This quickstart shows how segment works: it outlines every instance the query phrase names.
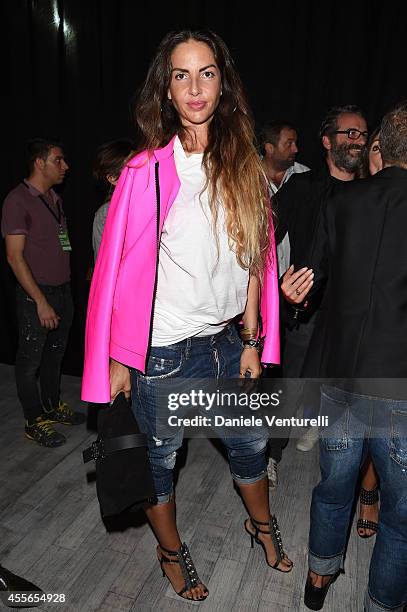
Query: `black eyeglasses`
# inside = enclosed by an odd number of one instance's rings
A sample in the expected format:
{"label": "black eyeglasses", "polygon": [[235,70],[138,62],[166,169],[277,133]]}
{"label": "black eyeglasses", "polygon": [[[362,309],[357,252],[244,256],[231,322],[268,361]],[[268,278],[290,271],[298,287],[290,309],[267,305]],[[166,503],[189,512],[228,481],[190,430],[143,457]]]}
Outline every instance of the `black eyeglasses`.
{"label": "black eyeglasses", "polygon": [[346,130],[337,130],[332,133],[339,134],[347,134],[348,138],[353,140],[357,140],[360,136],[364,136],[366,139],[368,136],[368,131],[361,131],[357,129],[353,128],[350,128]]}

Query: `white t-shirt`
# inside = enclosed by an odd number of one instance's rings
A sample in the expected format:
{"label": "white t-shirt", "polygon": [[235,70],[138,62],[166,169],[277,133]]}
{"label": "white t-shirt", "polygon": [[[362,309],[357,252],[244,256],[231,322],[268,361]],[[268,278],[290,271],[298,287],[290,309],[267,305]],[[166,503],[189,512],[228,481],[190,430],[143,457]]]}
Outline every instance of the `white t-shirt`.
{"label": "white t-shirt", "polygon": [[221,331],[228,321],[244,311],[246,305],[249,273],[238,265],[235,253],[230,250],[224,223],[223,206],[219,207],[217,229],[219,237],[219,253],[216,245],[207,192],[201,193],[206,179],[202,164],[203,153],[186,156],[178,136],[174,144],[174,155],[177,172],[181,184],[179,192],[164,223],[160,244],[157,288],[153,323],[152,346],[164,346],[176,343],[189,337],[211,335]]}

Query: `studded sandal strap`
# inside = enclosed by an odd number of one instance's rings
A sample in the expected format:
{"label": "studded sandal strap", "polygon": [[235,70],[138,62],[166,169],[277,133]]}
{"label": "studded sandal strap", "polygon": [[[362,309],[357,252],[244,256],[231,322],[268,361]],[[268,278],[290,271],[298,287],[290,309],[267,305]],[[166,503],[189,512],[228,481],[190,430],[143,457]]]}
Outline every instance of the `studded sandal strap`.
{"label": "studded sandal strap", "polygon": [[357,529],[369,529],[375,532],[379,531],[378,530],[378,524],[375,522],[365,519],[359,519],[357,522]]}
{"label": "studded sandal strap", "polygon": [[371,490],[367,490],[363,488],[361,488],[360,493],[360,502],[364,505],[372,505],[379,501],[378,487],[374,488],[376,489]]}
{"label": "studded sandal strap", "polygon": [[178,557],[181,569],[185,582],[185,587],[177,594],[181,595],[185,592],[190,590],[195,587],[201,584],[201,580],[200,580],[193,562],[187,545],[183,543],[180,548],[178,552]]}
{"label": "studded sandal strap", "polygon": [[271,514],[270,519],[270,531],[272,540],[276,554],[277,559],[274,566],[277,567],[280,562],[286,557],[283,547],[281,535],[276,516]]}

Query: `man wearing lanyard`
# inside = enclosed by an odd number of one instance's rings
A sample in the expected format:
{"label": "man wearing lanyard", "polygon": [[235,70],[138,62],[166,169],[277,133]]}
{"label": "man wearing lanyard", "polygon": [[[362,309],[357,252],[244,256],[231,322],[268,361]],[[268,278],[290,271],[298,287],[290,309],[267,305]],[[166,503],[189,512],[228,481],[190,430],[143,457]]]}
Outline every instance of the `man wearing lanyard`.
{"label": "man wearing lanyard", "polygon": [[[72,411],[60,398],[60,371],[73,315],[73,308],[70,287],[70,244],[61,199],[51,187],[62,182],[68,168],[62,149],[57,143],[41,139],[35,139],[29,143],[27,153],[29,176],[8,194],[4,202],[2,218],[2,233],[5,238],[7,259],[17,279],[16,297],[19,341],[16,359],[16,380],[18,397],[22,405],[25,419],[25,437],[47,447],[58,447],[66,441],[65,437],[54,429],[53,423],[76,425],[84,422],[84,415]],[[40,395],[37,384],[38,371],[41,390]]]}

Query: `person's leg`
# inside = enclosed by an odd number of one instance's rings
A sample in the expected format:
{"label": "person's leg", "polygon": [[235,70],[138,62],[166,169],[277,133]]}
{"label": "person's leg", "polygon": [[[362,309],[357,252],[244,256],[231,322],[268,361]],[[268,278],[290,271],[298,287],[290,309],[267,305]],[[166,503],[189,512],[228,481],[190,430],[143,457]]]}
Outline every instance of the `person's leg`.
{"label": "person's leg", "polygon": [[[319,413],[320,395],[320,386],[319,384],[309,380],[304,380],[304,382],[301,402],[303,417],[305,419],[316,419]],[[297,441],[296,446],[297,450],[304,452],[307,452],[313,449],[318,440],[318,426],[307,426],[306,430]]]}
{"label": "person's leg", "polygon": [[[278,463],[281,462],[283,449],[288,445],[290,428],[282,429],[284,428],[268,427],[269,437],[267,451],[267,471],[269,486],[270,489],[275,489],[278,485]],[[281,386],[282,369],[280,367],[276,368],[271,368],[263,370],[262,375],[262,379],[264,390],[272,390],[277,385]],[[275,415],[278,417],[289,416],[283,415],[275,408]],[[286,436],[280,434],[287,432]]]}
{"label": "person's leg", "polygon": [[17,284],[16,291],[16,303],[18,327],[18,348],[16,358],[15,370],[17,391],[18,397],[22,405],[25,420],[31,423],[42,415],[42,406],[37,384],[37,373],[41,362],[42,354],[48,331],[40,323],[35,302]]}
{"label": "person's leg", "polygon": [[[251,519],[247,519],[245,526],[247,531],[263,544],[268,564],[284,572],[290,571],[292,567],[291,561],[286,557],[281,544],[279,548],[279,535],[275,521],[275,517],[270,517],[266,454],[268,439],[267,431],[262,428],[250,429],[241,430],[239,437],[229,437],[225,428],[220,432],[220,436],[227,450],[232,476],[239,489]],[[231,328],[213,347],[214,353],[214,363],[218,365],[218,378],[224,379],[237,380],[240,370],[241,343],[235,329]],[[235,386],[235,391],[244,393],[244,388]]]}
{"label": "person's leg", "polygon": [[[352,395],[332,387],[323,387],[321,391],[321,414],[328,417],[329,427],[320,432],[320,460],[321,480],[313,491],[310,515],[309,558],[309,576],[312,587],[321,588],[342,568],[350,519],[359,470],[365,452],[363,426],[352,414],[353,404]],[[359,411],[361,415],[364,407],[359,405]]]}
{"label": "person's leg", "polygon": [[[284,403],[284,414],[279,412],[277,417],[287,418],[294,416],[297,409],[299,398],[298,379],[301,373],[305,353],[307,345],[307,339],[302,332],[303,331],[296,328],[292,330],[285,330],[285,336],[282,353],[282,365],[279,372],[279,376],[285,379],[285,386],[290,399]],[[275,462],[275,468],[281,460],[284,448],[287,446],[290,436],[290,427],[284,428],[279,427],[271,430],[268,447],[269,461]],[[291,385],[290,378],[293,381]],[[273,471],[270,465],[270,471]]]}
{"label": "person's leg", "polygon": [[357,528],[358,534],[361,538],[372,537],[377,531],[368,527],[369,524],[378,525],[378,476],[371,458],[370,453],[366,459],[361,471],[362,473],[360,499],[360,510]]}
{"label": "person's leg", "polygon": [[383,610],[391,610],[402,611],[407,602],[407,402],[394,402],[382,400],[375,402],[377,419],[383,425],[386,418],[388,438],[373,437],[370,441],[370,452],[380,480],[381,501],[378,531],[370,565],[369,582],[364,606],[368,612]]}
{"label": "person's leg", "polygon": [[208,591],[195,573],[196,580],[186,579],[180,557],[185,554],[177,527],[175,503],[173,492],[173,471],[175,466],[177,451],[182,445],[183,427],[172,427],[169,433],[161,422],[163,416],[168,418],[168,414],[164,415],[161,411],[165,409],[165,395],[168,401],[168,382],[180,376],[188,378],[188,349],[184,346],[188,341],[167,347],[152,347],[145,376],[136,371],[132,371],[132,408],[137,420],[141,432],[146,433],[148,441],[148,452],[158,503],[146,509],[147,517],[158,541],[157,555],[162,568],[176,592],[185,598],[198,600],[207,597]]}
{"label": "person's leg", "polygon": [[269,438],[268,449],[269,447],[269,454],[270,458],[274,460],[277,464],[281,461],[282,457],[282,452],[288,443],[289,439],[289,436],[283,437],[273,437],[275,436]]}
{"label": "person's leg", "polygon": [[44,417],[42,405],[37,384],[37,375],[48,333],[47,329],[42,327],[38,318],[36,304],[18,285],[16,290],[18,329],[19,339],[15,370],[16,376],[17,393],[23,408],[25,420],[25,437],[49,448],[57,447],[65,443],[66,439],[63,435],[53,429],[52,423]]}
{"label": "person's leg", "polygon": [[266,558],[268,565],[285,573],[291,571],[293,564],[284,551],[283,545],[278,526],[276,517],[270,515],[269,498],[269,489],[267,475],[261,479],[250,483],[246,483],[235,481],[240,491],[246,508],[249,514],[249,518],[245,522],[245,529],[250,535],[264,547]]}
{"label": "person's leg", "polygon": [[46,291],[46,296],[48,301],[60,318],[58,327],[48,333],[46,342],[43,350],[40,371],[40,380],[42,404],[46,411],[50,411],[58,407],[60,398],[60,386],[61,366],[64,355],[73,318],[73,306],[70,288],[68,283],[60,287],[50,288]]}
{"label": "person's leg", "polygon": [[45,293],[48,301],[60,318],[58,326],[55,330],[49,331],[43,351],[40,369],[40,377],[41,395],[44,415],[51,423],[60,423],[66,425],[79,425],[85,422],[86,417],[83,413],[72,410],[68,404],[60,400],[60,389],[61,367],[73,318],[73,306],[70,287],[68,283],[59,287],[52,287],[46,288]]}
{"label": "person's leg", "polygon": [[[283,369],[283,374],[287,381],[287,386],[297,387],[299,392],[293,405],[292,415],[294,415],[296,411],[301,412],[303,417],[307,419],[312,419],[317,417],[319,410],[319,388],[316,395],[310,394],[308,386],[306,381],[299,387],[298,380],[302,374],[308,349],[315,325],[316,313],[308,321],[301,323],[292,330],[286,330],[286,339],[282,357]],[[306,426],[304,433],[296,440],[296,449],[305,452],[311,450],[318,440],[318,427]],[[299,432],[297,429],[292,432],[297,436]]]}

